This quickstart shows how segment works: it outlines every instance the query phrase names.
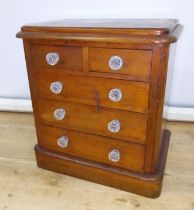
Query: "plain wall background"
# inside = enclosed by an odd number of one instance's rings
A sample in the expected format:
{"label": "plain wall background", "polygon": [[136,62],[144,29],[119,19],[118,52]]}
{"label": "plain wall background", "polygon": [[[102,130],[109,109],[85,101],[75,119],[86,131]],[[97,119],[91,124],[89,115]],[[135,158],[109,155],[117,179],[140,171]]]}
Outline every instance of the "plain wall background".
{"label": "plain wall background", "polygon": [[26,69],[23,50],[22,41],[15,38],[15,34],[19,31],[21,26],[27,23],[70,18],[146,18],[171,18],[179,19],[180,23],[184,25],[184,30],[182,36],[178,42],[173,75],[168,82],[170,83],[168,103],[170,106],[183,107],[194,107],[194,42],[194,0],[188,0],[183,1],[179,0],[141,0],[137,1],[123,0],[96,0],[98,1],[84,0],[80,1],[76,0],[57,0],[53,1],[49,0],[35,0],[31,1],[17,0],[13,1],[7,0],[1,3],[0,8],[0,28],[1,28],[0,43],[0,98],[9,98],[26,99],[30,98]]}

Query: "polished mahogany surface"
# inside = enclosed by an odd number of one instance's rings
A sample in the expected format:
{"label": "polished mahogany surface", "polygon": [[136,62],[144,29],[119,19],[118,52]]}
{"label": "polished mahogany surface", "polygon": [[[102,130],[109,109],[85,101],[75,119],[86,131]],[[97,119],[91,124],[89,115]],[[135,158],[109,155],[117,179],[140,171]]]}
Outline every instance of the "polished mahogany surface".
{"label": "polished mahogany surface", "polygon": [[165,129],[165,122],[162,118],[163,110],[168,61],[171,43],[176,42],[182,29],[177,20],[124,20],[65,20],[25,25],[16,36],[23,39],[34,115],[38,142],[35,148],[37,163],[39,167],[66,174],[91,181],[114,187],[149,197],[158,197],[161,191],[162,182],[170,135],[169,131]]}

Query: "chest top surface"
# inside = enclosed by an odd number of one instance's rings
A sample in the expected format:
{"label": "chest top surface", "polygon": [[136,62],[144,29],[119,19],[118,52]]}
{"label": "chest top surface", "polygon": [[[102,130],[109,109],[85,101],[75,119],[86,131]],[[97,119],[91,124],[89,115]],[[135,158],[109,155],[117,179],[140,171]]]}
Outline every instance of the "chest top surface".
{"label": "chest top surface", "polygon": [[32,24],[28,24],[22,27],[23,32],[24,31],[50,31],[57,32],[55,31],[65,32],[72,31],[72,33],[75,29],[77,32],[82,31],[87,31],[91,32],[95,30],[101,31],[102,32],[108,29],[108,30],[112,30],[114,32],[118,34],[119,30],[123,30],[125,34],[150,35],[160,35],[169,34],[175,29],[178,24],[178,20],[172,19],[64,19],[66,20],[61,20],[48,22],[36,23]]}

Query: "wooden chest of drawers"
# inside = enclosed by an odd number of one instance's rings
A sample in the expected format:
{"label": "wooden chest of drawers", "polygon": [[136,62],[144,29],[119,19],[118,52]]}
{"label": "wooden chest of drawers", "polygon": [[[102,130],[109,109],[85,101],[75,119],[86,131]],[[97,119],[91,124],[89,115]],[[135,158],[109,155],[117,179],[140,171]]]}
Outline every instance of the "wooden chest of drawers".
{"label": "wooden chest of drawers", "polygon": [[181,27],[176,20],[65,20],[61,21],[24,26],[16,36],[23,39],[28,72],[38,143],[35,147],[37,162],[39,167],[114,187],[149,197],[156,197],[160,194],[170,134],[164,127],[162,117],[169,51],[171,43],[176,42]]}

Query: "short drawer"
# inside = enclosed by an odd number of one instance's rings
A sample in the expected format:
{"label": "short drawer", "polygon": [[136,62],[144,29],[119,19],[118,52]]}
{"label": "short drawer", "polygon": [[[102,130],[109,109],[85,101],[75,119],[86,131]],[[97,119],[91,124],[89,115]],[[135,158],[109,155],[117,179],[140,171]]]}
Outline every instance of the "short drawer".
{"label": "short drawer", "polygon": [[73,129],[95,134],[101,135],[114,138],[122,139],[128,141],[132,141],[136,142],[145,143],[146,135],[147,119],[147,115],[125,111],[116,110],[112,109],[104,108],[97,106],[86,105],[75,103],[65,102],[50,100],[39,99],[38,105],[39,113],[40,120],[44,123],[61,127]]}
{"label": "short drawer", "polygon": [[39,96],[43,97],[47,97],[51,99],[55,99],[86,104],[106,107],[145,113],[147,112],[148,108],[149,84],[147,83],[136,82],[121,80],[90,77],[79,76],[63,74],[52,72],[48,72],[46,73],[42,72],[38,72],[37,79],[37,89]]}
{"label": "short drawer", "polygon": [[135,50],[117,49],[97,48],[89,48],[88,53],[89,70],[93,72],[103,72],[117,74],[125,74],[130,75],[136,77],[142,77],[149,78],[150,74],[151,64],[152,55],[152,51],[144,50]]}
{"label": "short drawer", "polygon": [[38,45],[32,45],[31,48],[31,58],[33,66],[42,70],[47,69],[54,70],[58,69],[63,70],[82,71],[82,48],[80,47],[72,47],[58,46]]}
{"label": "short drawer", "polygon": [[82,158],[100,163],[112,165],[119,167],[125,168],[131,170],[142,171],[144,164],[144,145],[126,142],[104,137],[95,135],[93,135],[66,129],[62,129],[54,127],[48,127],[41,124],[38,128],[38,134],[39,138],[38,141],[40,146],[49,150]]}

